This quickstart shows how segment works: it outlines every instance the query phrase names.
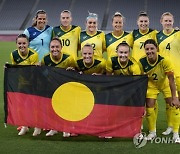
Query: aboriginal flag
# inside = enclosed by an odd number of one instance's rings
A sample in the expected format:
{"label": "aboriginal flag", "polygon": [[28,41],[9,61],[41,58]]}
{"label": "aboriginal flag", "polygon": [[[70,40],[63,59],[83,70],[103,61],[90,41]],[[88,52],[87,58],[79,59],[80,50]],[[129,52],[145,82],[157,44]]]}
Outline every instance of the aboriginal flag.
{"label": "aboriginal flag", "polygon": [[5,113],[5,122],[12,125],[22,126],[36,127],[74,133],[98,136],[127,137],[131,137],[140,132],[140,129],[144,112],[146,89],[147,91],[147,76],[123,76],[87,75],[54,67],[42,66],[16,66],[8,65],[5,69],[4,83]]}

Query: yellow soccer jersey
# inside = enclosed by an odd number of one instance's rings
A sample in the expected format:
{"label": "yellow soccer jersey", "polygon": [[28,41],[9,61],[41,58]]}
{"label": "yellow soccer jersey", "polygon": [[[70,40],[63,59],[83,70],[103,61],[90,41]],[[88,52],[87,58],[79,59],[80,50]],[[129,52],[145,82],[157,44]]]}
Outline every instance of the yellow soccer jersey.
{"label": "yellow soccer jersey", "polygon": [[57,36],[61,41],[63,46],[62,51],[67,53],[73,56],[74,59],[77,58],[78,46],[79,37],[81,30],[82,29],[78,26],[76,26],[72,25],[70,29],[66,31],[64,31],[61,27],[61,26],[54,27],[53,30],[52,35],[53,37]]}
{"label": "yellow soccer jersey", "polygon": [[133,44],[131,37],[132,36],[128,33],[124,31],[123,30],[123,34],[121,36],[117,37],[115,35],[114,36],[112,32],[105,35],[106,44],[107,56],[107,57],[111,57],[117,55],[116,51],[116,47],[122,42],[125,41],[131,48],[132,46],[132,42]]}
{"label": "yellow soccer jersey", "polygon": [[164,56],[168,56],[170,58],[171,62],[173,65],[175,76],[180,76],[180,31],[176,30],[173,30],[172,33],[168,34],[166,34],[162,31],[159,32],[156,37],[156,40],[159,46],[159,51],[160,55]]}
{"label": "yellow soccer jersey", "polygon": [[105,73],[106,62],[105,59],[94,56],[92,65],[90,66],[85,66],[87,65],[83,62],[83,58],[78,58],[76,61],[76,69],[79,71],[81,71],[85,74],[91,74],[96,73],[101,74]]}
{"label": "yellow soccer jersey", "polygon": [[119,60],[118,56],[116,56],[108,58],[107,62],[106,63],[106,69],[108,73],[114,73],[114,75],[140,75],[141,73],[139,65],[134,59],[135,58],[129,57],[129,59],[128,63],[124,66],[122,66]]}
{"label": "yellow soccer jersey", "polygon": [[57,67],[62,68],[74,67],[75,65],[74,58],[68,54],[63,53],[59,61],[54,61],[52,58],[51,53],[50,53],[45,56],[44,57],[41,62],[42,65]]}
{"label": "yellow soccer jersey", "polygon": [[30,48],[28,48],[28,53],[26,57],[25,55],[25,57],[21,55],[19,50],[16,50],[12,52],[10,56],[11,56],[11,61],[13,65],[35,65],[38,61],[38,55],[36,51]]}
{"label": "yellow soccer jersey", "polygon": [[152,39],[156,40],[155,39],[157,32],[156,30],[149,29],[147,33],[144,33],[144,34],[139,31],[139,29],[135,30],[133,30],[133,32],[131,34],[133,41],[132,53],[132,57],[137,61],[144,56],[145,56],[144,43],[147,39]]}
{"label": "yellow soccer jersey", "polygon": [[88,32],[84,31],[80,33],[80,38],[79,42],[81,46],[81,50],[83,46],[88,43],[91,44],[92,44],[94,52],[94,55],[102,58],[102,54],[106,47],[105,46],[105,36],[104,32],[100,31],[97,31],[97,33],[93,35],[90,35],[86,33]]}
{"label": "yellow soccer jersey", "polygon": [[146,56],[142,58],[139,60],[140,66],[142,73],[143,74],[147,74],[148,76],[148,87],[159,89],[163,89],[161,88],[164,86],[168,79],[166,73],[173,73],[173,68],[171,63],[169,59],[165,57],[158,55],[157,61],[153,64],[153,65],[149,63]]}

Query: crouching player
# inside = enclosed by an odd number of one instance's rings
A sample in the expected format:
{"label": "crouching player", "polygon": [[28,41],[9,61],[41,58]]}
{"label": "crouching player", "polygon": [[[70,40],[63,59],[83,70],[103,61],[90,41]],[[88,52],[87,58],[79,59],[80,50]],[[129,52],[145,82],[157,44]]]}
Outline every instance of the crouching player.
{"label": "crouching player", "polygon": [[154,109],[155,103],[159,92],[162,92],[164,95],[166,103],[168,103],[171,107],[173,112],[172,113],[172,118],[174,122],[173,125],[173,140],[177,143],[179,143],[179,137],[178,130],[179,124],[180,114],[176,114],[180,105],[179,101],[177,97],[176,87],[174,79],[174,75],[173,70],[171,63],[167,57],[166,58],[162,56],[161,56],[157,53],[158,49],[157,45],[155,41],[151,39],[145,41],[144,45],[146,56],[141,58],[139,61],[142,74],[147,74],[148,76],[148,86],[146,98],[146,110],[147,116],[146,114],[148,124],[149,132],[149,134],[146,139],[151,140],[155,138],[156,136],[156,117]]}
{"label": "crouching player", "polygon": [[[73,57],[68,54],[64,53],[62,53],[62,45],[61,41],[57,38],[53,38],[50,43],[50,53],[44,56],[44,57],[41,62],[41,65],[51,66],[56,67],[63,68],[65,69],[69,67],[73,67],[75,62],[74,61]],[[58,133],[56,130],[51,130],[45,135],[48,136],[52,136]],[[63,137],[69,137],[70,135],[70,133],[64,132],[63,133]]]}

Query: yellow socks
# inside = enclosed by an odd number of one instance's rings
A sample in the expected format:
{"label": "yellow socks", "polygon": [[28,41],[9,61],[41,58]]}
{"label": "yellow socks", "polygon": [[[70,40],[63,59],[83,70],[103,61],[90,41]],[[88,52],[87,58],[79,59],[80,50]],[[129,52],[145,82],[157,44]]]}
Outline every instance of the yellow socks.
{"label": "yellow socks", "polygon": [[156,132],[156,116],[155,112],[154,107],[152,108],[146,108],[146,113],[147,111],[146,116],[148,124],[149,131],[154,132]]}
{"label": "yellow socks", "polygon": [[180,118],[180,113],[179,109],[176,109],[176,107],[171,107],[171,115],[172,119],[171,117],[172,121],[171,119],[173,128],[173,133],[178,133],[179,132]]}
{"label": "yellow socks", "polygon": [[167,103],[166,104],[166,114],[168,127],[172,127],[172,117],[171,114],[172,116],[171,111],[172,107]]}
{"label": "yellow socks", "polygon": [[154,108],[155,113],[156,117],[156,121],[157,120],[158,112],[158,104],[157,100],[156,100]]}

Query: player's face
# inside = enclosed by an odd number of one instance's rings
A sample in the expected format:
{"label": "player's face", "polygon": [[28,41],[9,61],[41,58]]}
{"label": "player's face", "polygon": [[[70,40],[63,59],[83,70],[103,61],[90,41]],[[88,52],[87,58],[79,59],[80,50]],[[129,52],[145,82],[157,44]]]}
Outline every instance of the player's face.
{"label": "player's face", "polygon": [[168,29],[166,30],[171,29],[173,28],[174,21],[173,17],[169,15],[165,15],[161,20],[161,22],[163,29]]}
{"label": "player's face", "polygon": [[18,38],[16,44],[16,45],[22,56],[26,56],[28,52],[28,46],[29,44],[27,39],[25,38]]}
{"label": "player's face", "polygon": [[113,25],[113,30],[116,31],[121,31],[123,28],[123,18],[121,17],[117,16],[113,18],[112,27]]}
{"label": "player's face", "polygon": [[145,52],[147,56],[150,61],[155,61],[157,57],[157,47],[153,44],[146,44],[145,47]]}
{"label": "player's face", "polygon": [[71,25],[72,19],[71,14],[67,12],[63,12],[65,13],[61,13],[60,20],[62,26],[67,27]]}
{"label": "player's face", "polygon": [[90,33],[98,31],[97,30],[97,20],[94,18],[89,18],[86,23],[86,27],[87,31],[91,32]]}
{"label": "player's face", "polygon": [[140,16],[138,19],[137,24],[140,30],[143,31],[147,31],[147,30],[149,27],[149,18],[145,16]]}
{"label": "player's face", "polygon": [[37,22],[37,28],[39,29],[43,29],[45,26],[47,22],[47,15],[45,14],[38,14],[38,16],[36,20]]}
{"label": "player's face", "polygon": [[126,63],[128,61],[130,52],[129,49],[129,47],[127,46],[119,46],[117,52],[117,54],[121,63]]}
{"label": "player's face", "polygon": [[52,42],[51,40],[50,47],[51,54],[55,57],[59,56],[61,53],[61,49],[62,49],[61,45],[57,40],[53,40]]}
{"label": "player's face", "polygon": [[90,47],[84,46],[86,47],[83,47],[82,51],[82,55],[84,63],[87,64],[92,64],[93,60],[93,49]]}

